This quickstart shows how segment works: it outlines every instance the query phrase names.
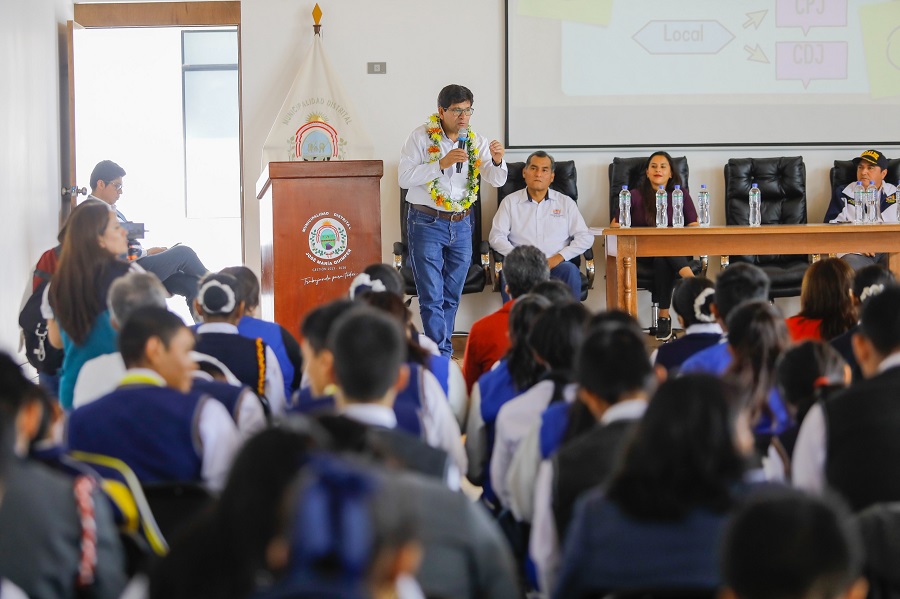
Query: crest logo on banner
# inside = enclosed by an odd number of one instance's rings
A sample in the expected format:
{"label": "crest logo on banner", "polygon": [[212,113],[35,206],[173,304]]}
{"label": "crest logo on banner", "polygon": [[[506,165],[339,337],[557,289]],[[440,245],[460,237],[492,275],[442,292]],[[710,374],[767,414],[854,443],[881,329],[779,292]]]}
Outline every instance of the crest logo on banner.
{"label": "crest logo on banner", "polygon": [[321,11],[317,4],[313,14],[316,23],[312,48],[300,67],[286,98],[268,135],[263,150],[261,166],[274,161],[314,161],[370,159],[374,157],[374,147],[369,136],[358,119],[357,114],[349,102],[337,77],[326,57],[320,33]]}

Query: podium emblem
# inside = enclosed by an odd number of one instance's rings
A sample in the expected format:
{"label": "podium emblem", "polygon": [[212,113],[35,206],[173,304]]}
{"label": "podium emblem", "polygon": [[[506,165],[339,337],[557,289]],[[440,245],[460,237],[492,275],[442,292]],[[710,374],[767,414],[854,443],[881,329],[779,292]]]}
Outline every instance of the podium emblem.
{"label": "podium emblem", "polygon": [[311,115],[309,121],[298,129],[295,134],[295,156],[305,161],[326,161],[339,158],[339,152],[341,141],[337,131],[319,115]]}
{"label": "podium emblem", "polygon": [[334,260],[346,252],[348,247],[348,237],[346,228],[335,219],[326,218],[318,221],[310,228],[309,239],[309,248],[313,255],[322,260]]}

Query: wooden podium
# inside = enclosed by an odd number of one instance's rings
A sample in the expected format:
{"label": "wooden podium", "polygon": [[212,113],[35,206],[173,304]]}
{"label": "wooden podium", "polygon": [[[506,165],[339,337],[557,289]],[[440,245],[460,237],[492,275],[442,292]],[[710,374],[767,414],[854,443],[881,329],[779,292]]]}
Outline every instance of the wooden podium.
{"label": "wooden podium", "polygon": [[363,161],[269,162],[257,181],[257,196],[260,201],[260,239],[262,260],[261,283],[261,303],[262,317],[279,323],[294,335],[299,335],[299,327],[306,313],[319,305],[347,295],[352,279],[370,264],[382,261],[380,206],[380,180],[383,174],[382,160]]}

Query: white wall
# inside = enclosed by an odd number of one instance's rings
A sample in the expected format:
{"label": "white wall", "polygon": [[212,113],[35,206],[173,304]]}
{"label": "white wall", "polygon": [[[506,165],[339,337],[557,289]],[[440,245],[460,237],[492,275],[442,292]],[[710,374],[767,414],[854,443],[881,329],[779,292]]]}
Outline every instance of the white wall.
{"label": "white wall", "polygon": [[[390,260],[392,242],[399,239],[397,170],[399,149],[409,133],[434,109],[436,94],[445,83],[461,83],[474,91],[476,112],[471,124],[479,133],[502,140],[504,117],[504,0],[460,0],[451,6],[430,0],[393,0],[389,3],[366,0],[346,0],[339,3],[321,2],[324,45],[329,57],[342,78],[343,85],[375,143],[376,157],[384,161],[385,172],[382,184],[383,259]],[[245,192],[245,231],[248,265],[259,269],[256,186],[262,144],[312,38],[312,0],[244,0],[242,4],[242,48]],[[713,197],[713,224],[724,224],[722,167],[729,157],[802,155],[806,163],[810,221],[820,221],[829,200],[828,171],[834,158],[852,158],[865,148],[782,148],[668,149],[674,155],[688,155],[692,187],[707,182]],[[578,151],[554,151],[558,159],[574,159],[578,165],[580,206],[588,225],[607,225],[608,165],[614,156],[646,155],[647,151]],[[464,296],[456,328],[467,329],[472,321],[501,304],[498,295],[486,292],[479,297]],[[593,310],[605,307],[602,242],[594,244],[598,262],[598,282],[587,303]],[[494,190],[483,192],[485,234],[497,204]],[[366,75],[367,61],[387,61],[387,75]],[[508,151],[509,160],[524,160],[528,151]],[[786,313],[800,309],[795,300],[781,304]],[[882,148],[890,157],[900,154],[900,146]],[[535,114],[536,119],[553,119],[553,114]],[[639,294],[641,302],[649,302],[648,294]],[[711,272],[717,268],[717,259],[712,259]],[[536,84],[540,85],[541,73],[535,73]],[[697,126],[716,126],[698,122]]]}
{"label": "white wall", "polygon": [[55,245],[60,201],[60,129],[59,52],[66,53],[59,26],[72,16],[72,0],[1,0],[0,5],[0,143],[0,178],[2,182],[0,232],[0,351],[17,351],[19,337],[17,315],[24,288],[37,259],[43,251]]}

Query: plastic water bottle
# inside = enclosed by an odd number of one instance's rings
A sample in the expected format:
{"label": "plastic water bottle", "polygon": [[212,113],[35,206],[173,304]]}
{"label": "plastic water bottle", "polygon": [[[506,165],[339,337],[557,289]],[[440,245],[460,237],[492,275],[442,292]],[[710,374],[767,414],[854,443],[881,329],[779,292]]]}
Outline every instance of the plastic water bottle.
{"label": "plastic water bottle", "polygon": [[672,217],[672,226],[676,228],[684,227],[684,220],[683,205],[684,207],[683,193],[679,185],[675,185],[672,195],[673,216]]}
{"label": "plastic water bottle", "polygon": [[668,226],[668,217],[667,213],[668,205],[668,197],[664,186],[659,186],[659,187],[656,193],[656,227],[660,228],[664,228]]}
{"label": "plastic water bottle", "polygon": [[627,185],[623,185],[619,195],[619,226],[622,228],[631,228],[631,195]]}
{"label": "plastic water bottle", "polygon": [[877,190],[874,186],[874,182],[870,180],[869,185],[865,192],[866,220],[867,223],[873,224],[878,222],[878,203],[876,199]]}
{"label": "plastic water bottle", "polygon": [[698,197],[698,224],[702,227],[706,227],[710,226],[711,219],[710,210],[710,199],[709,192],[706,185],[702,183]]}
{"label": "plastic water bottle", "polygon": [[854,207],[853,220],[854,224],[862,224],[866,221],[865,214],[865,192],[861,181],[857,181],[853,191],[854,199]]}
{"label": "plastic water bottle", "polygon": [[761,225],[761,194],[757,184],[753,183],[749,193],[749,225],[752,227],[756,227]]}

